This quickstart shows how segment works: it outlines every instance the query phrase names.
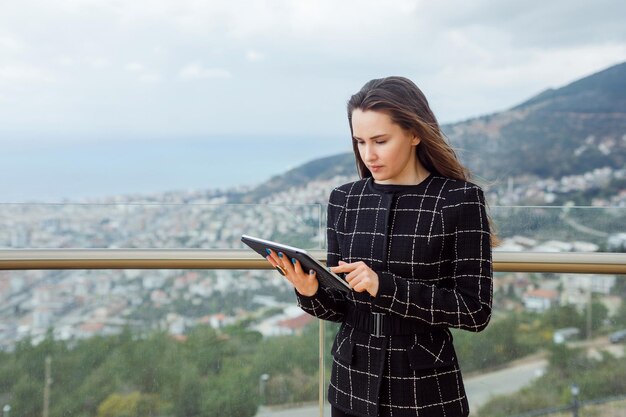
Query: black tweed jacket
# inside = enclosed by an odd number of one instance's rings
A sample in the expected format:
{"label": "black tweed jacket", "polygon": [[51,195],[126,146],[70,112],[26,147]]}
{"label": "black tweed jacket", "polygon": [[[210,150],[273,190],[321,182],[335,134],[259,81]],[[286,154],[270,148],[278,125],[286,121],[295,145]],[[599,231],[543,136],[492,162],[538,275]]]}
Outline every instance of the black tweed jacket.
{"label": "black tweed jacket", "polygon": [[[361,416],[468,416],[469,407],[449,328],[453,327],[478,332],[485,328],[491,316],[492,296],[492,261],[489,229],[483,192],[477,185],[432,174],[418,185],[378,185],[369,177],[339,186],[330,193],[327,215],[327,266],[337,266],[340,259],[349,262],[363,261],[378,274],[380,281],[377,297],[355,292],[345,295],[335,290],[321,287],[315,296],[305,297],[296,292],[301,309],[319,318],[342,323],[332,346],[333,362],[328,398],[332,405],[349,413]],[[393,320],[405,332],[380,332],[357,325],[354,317],[382,316]]]}

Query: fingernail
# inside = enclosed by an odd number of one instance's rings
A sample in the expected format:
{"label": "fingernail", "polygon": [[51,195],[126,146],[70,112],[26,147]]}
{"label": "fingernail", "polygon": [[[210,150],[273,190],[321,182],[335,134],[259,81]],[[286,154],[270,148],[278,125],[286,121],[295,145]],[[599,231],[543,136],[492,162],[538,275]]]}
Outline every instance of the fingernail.
{"label": "fingernail", "polygon": [[266,248],[266,251],[269,256],[271,253],[270,249],[268,248]]}
{"label": "fingernail", "polygon": [[282,252],[278,252],[278,256],[282,258],[283,257],[283,253]]}
{"label": "fingernail", "polygon": [[292,262],[295,266],[296,262],[296,259],[294,258],[292,258]]}

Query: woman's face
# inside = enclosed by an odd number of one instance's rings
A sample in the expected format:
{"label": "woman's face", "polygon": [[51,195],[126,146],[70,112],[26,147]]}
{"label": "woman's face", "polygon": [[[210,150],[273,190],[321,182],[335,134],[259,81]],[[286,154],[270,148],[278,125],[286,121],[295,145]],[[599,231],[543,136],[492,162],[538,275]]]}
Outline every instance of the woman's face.
{"label": "woman's face", "polygon": [[352,120],[353,140],[357,141],[360,157],[371,172],[374,180],[378,183],[397,184],[415,184],[418,177],[418,171],[415,150],[415,146],[421,141],[418,137],[407,132],[397,124],[393,123],[389,115],[383,112],[369,110],[363,111],[355,108],[352,113]]}

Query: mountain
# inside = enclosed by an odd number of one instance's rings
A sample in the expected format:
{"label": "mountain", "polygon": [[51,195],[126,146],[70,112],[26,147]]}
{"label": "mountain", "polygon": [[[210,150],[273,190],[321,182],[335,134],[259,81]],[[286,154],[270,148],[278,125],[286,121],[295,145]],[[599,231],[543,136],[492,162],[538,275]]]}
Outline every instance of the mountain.
{"label": "mountain", "polygon": [[571,83],[559,89],[549,89],[517,106],[513,109],[521,109],[536,105],[540,105],[546,110],[556,111],[593,112],[603,113],[626,112],[626,63],[621,63],[592,75]]}
{"label": "mountain", "polygon": [[337,155],[313,160],[298,167],[292,169],[282,174],[274,176],[254,189],[240,194],[231,196],[228,202],[245,203],[254,203],[259,201],[268,195],[280,192],[295,187],[302,187],[312,181],[318,181],[327,180],[335,177],[355,175],[356,171],[356,166],[353,153],[344,153]]}
{"label": "mountain", "polygon": [[[604,194],[626,189],[626,179],[619,177],[626,164],[626,61],[573,82],[561,88],[547,90],[507,110],[442,126],[443,130],[464,164],[468,166],[474,175],[490,185],[495,191],[516,184],[533,185],[543,178],[562,183],[572,176],[587,176],[600,170],[601,177],[611,177],[601,183],[607,187]],[[246,202],[258,201],[264,195],[291,187],[299,187],[308,182],[327,179],[336,175],[358,177],[352,152],[312,161],[281,175],[273,177],[246,196],[241,196]],[[598,197],[598,193],[575,199],[578,204],[589,204],[591,198]]]}
{"label": "mountain", "polygon": [[626,163],[626,63],[622,63],[557,89],[549,89],[526,101],[505,111],[472,119],[442,127],[453,145],[463,150],[461,157],[472,170],[484,178],[495,179],[528,175],[542,178],[581,174],[600,167],[622,168]]}

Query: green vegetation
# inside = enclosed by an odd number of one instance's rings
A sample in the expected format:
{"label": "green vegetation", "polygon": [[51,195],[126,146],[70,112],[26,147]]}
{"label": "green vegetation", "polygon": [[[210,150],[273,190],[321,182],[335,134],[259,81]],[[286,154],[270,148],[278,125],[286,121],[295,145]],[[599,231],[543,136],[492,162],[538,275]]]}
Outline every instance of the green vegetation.
{"label": "green vegetation", "polygon": [[493,399],[478,410],[478,415],[482,416],[499,417],[509,416],[533,410],[569,404],[571,400],[571,385],[576,384],[580,389],[580,400],[596,399],[616,395],[623,395],[626,391],[626,358],[617,358],[607,353],[603,354],[601,359],[588,359],[582,349],[571,349],[563,345],[551,345],[549,367],[545,374],[537,379],[529,386],[510,396],[500,396]]}
{"label": "green vegetation", "polygon": [[[318,395],[318,324],[311,325],[299,336],[285,336],[263,339],[260,333],[245,329],[247,322],[218,331],[206,326],[198,326],[189,333],[185,341],[178,341],[163,332],[155,332],[145,335],[132,334],[128,329],[116,336],[92,338],[75,342],[53,341],[51,331],[43,342],[33,347],[29,338],[19,343],[13,352],[0,352],[0,397],[7,397],[12,407],[12,416],[41,417],[43,403],[44,362],[48,354],[52,360],[52,380],[50,406],[50,417],[58,417],[67,415],[104,417],[121,416],[133,417],[156,416],[193,417],[232,416],[254,416],[260,404],[281,404],[316,400]],[[328,340],[332,340],[336,327],[330,326]],[[327,352],[326,364],[330,364],[330,352]],[[267,381],[260,381],[263,374],[268,374]]]}
{"label": "green vegetation", "polygon": [[[504,316],[494,319],[484,331],[478,334],[453,329],[454,342],[461,367],[464,372],[483,371],[489,368],[496,368],[514,360],[536,352],[541,349],[552,344],[552,337],[554,330],[565,327],[577,327],[583,335],[586,330],[586,311],[579,312],[571,305],[553,307],[543,314],[526,312],[520,313],[510,313]],[[606,308],[601,302],[593,300],[592,305],[592,332],[604,331],[604,323],[608,313]]]}
{"label": "green vegetation", "polygon": [[[44,341],[34,347],[28,339],[19,343],[13,352],[0,352],[0,396],[11,403],[13,416],[39,417],[42,411],[45,356],[52,358],[52,380],[50,403],[50,417],[70,415],[79,417],[148,416],[197,417],[224,416],[253,416],[260,404],[272,405],[316,401],[318,394],[318,326],[315,322],[297,336],[282,336],[263,339],[260,333],[247,329],[248,321],[218,331],[206,326],[198,326],[188,333],[184,341],[177,340],[163,332],[136,334],[127,329],[118,335],[70,342],[52,340],[52,331]],[[543,314],[511,313],[494,318],[486,330],[478,334],[454,330],[455,344],[462,370],[467,373],[492,369],[551,345],[552,334],[555,328],[575,326],[583,330],[586,325],[585,314],[567,306],[554,308]],[[593,379],[590,369],[605,368],[604,362],[586,360],[576,352],[557,345],[552,351],[551,372],[542,379],[551,383],[552,379],[573,380],[587,390],[587,395],[618,392],[618,387],[609,388]],[[520,410],[527,406],[537,408],[545,404],[561,404],[564,391],[553,386],[550,390],[530,390],[520,398],[521,403],[509,403],[510,399],[496,399],[508,410]],[[326,329],[325,372],[328,379],[331,364],[330,347],[339,324],[328,323]],[[626,375],[626,366],[609,357],[605,371],[616,377],[611,380],[623,380],[618,375]],[[605,326],[606,310],[597,302],[593,302],[594,332]],[[589,371],[570,374],[581,369]]]}

